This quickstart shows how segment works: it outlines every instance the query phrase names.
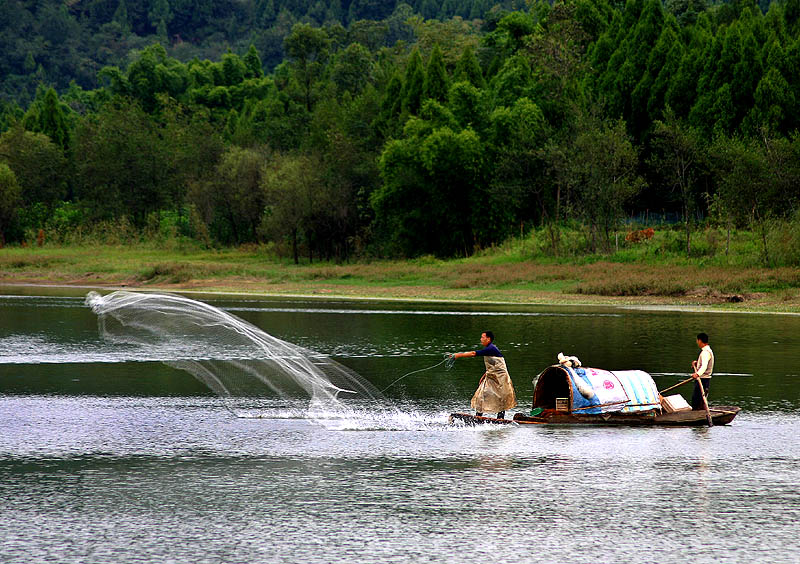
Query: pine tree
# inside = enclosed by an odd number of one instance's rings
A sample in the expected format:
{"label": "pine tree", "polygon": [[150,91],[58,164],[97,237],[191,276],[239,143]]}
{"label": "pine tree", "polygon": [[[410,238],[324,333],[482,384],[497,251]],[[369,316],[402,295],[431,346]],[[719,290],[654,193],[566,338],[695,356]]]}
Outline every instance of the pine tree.
{"label": "pine tree", "polygon": [[30,127],[26,124],[29,129],[46,134],[53,142],[64,150],[68,149],[69,141],[69,132],[66,120],[58,98],[57,94],[53,88],[49,88],[44,95],[37,114]]}
{"label": "pine tree", "polygon": [[762,76],[762,66],[755,37],[753,33],[750,19],[743,24],[744,30],[741,40],[741,47],[739,59],[733,70],[733,78],[731,86],[734,97],[733,101],[735,110],[734,122],[737,127],[754,105],[754,97],[756,89]]}
{"label": "pine tree", "polygon": [[234,109],[231,109],[227,117],[223,134],[226,140],[230,141],[233,140],[235,135],[240,121],[238,112]]}
{"label": "pine tree", "polygon": [[458,8],[458,2],[455,0],[443,0],[438,16],[441,21],[445,21],[451,18],[455,15]]}
{"label": "pine tree", "polygon": [[343,17],[343,11],[342,6],[340,0],[331,0],[328,7],[327,16],[331,21],[341,22]]}
{"label": "pine tree", "polygon": [[754,105],[747,118],[747,128],[752,133],[758,132],[762,127],[774,134],[784,134],[788,133],[789,124],[788,115],[791,110],[796,104],[795,94],[790,88],[788,83],[781,73],[775,68],[769,68],[757,86],[754,98]]}
{"label": "pine tree", "polygon": [[275,21],[277,12],[276,11],[274,0],[260,0],[256,6],[256,20],[258,27],[267,28]]}
{"label": "pine tree", "polygon": [[229,50],[222,58],[222,64],[224,80],[224,85],[229,86],[236,85],[242,82],[248,69],[240,57]]}
{"label": "pine tree", "polygon": [[418,48],[415,47],[407,64],[403,90],[402,95],[402,109],[407,113],[416,115],[420,108],[423,95],[423,88],[425,77],[422,60]]}
{"label": "pine tree", "polygon": [[36,70],[36,62],[31,51],[30,50],[27,54],[23,65],[23,69],[26,74],[29,74]]}
{"label": "pine tree", "polygon": [[472,6],[471,6],[468,18],[471,20],[479,19],[483,19],[486,13],[489,9],[489,0],[473,0]]}
{"label": "pine tree", "polygon": [[262,63],[257,50],[253,44],[251,44],[244,58],[244,63],[247,69],[246,74],[247,78],[259,78],[263,76],[263,72]]}
{"label": "pine tree", "polygon": [[381,103],[379,114],[373,125],[384,138],[391,138],[397,128],[397,117],[401,114],[402,108],[402,94],[403,88],[402,79],[398,73],[395,73],[390,80]]}
{"label": "pine tree", "polygon": [[433,99],[442,102],[446,102],[448,89],[448,78],[440,48],[437,43],[434,47],[427,66],[423,87],[423,97],[426,99]]}
{"label": "pine tree", "polygon": [[675,113],[676,117],[683,119],[688,117],[692,107],[696,102],[698,91],[698,84],[704,68],[704,62],[703,55],[711,42],[711,35],[703,24],[707,19],[701,18],[693,29],[690,43],[681,59],[676,72],[671,78],[665,94],[665,106],[669,106]]}
{"label": "pine tree", "polygon": [[127,8],[126,0],[120,0],[114,13],[112,21],[118,24],[124,33],[126,34],[130,32],[130,23]]}
{"label": "pine tree", "polygon": [[426,19],[435,19],[439,12],[439,7],[436,0],[423,0],[420,11],[421,15]]}
{"label": "pine tree", "polygon": [[661,119],[668,90],[674,77],[679,71],[680,66],[684,53],[683,45],[676,39],[667,52],[666,59],[664,65],[659,72],[653,85],[647,104],[647,110],[651,121]]}
{"label": "pine tree", "polygon": [[797,37],[800,33],[800,0],[785,0],[784,5],[784,16],[787,28],[791,36]]}
{"label": "pine tree", "polygon": [[[632,101],[633,123],[639,125],[638,132],[643,131],[653,119],[659,119],[660,115],[651,116],[650,109],[652,108],[657,114],[661,107],[660,103],[663,99],[663,95],[668,78],[663,75],[668,73],[670,68],[678,63],[680,58],[675,61],[669,59],[673,46],[677,41],[677,37],[671,26],[665,26],[647,61],[647,70],[632,94]],[[656,81],[660,77],[659,92],[654,92]],[[650,104],[655,94],[656,105]]]}
{"label": "pine tree", "polygon": [[167,37],[168,30],[167,26],[172,21],[173,15],[168,0],[154,0],[151,8],[148,14],[149,20],[152,26],[156,28],[158,36],[164,41]]}
{"label": "pine tree", "polygon": [[471,46],[467,45],[464,49],[461,56],[456,65],[454,77],[455,82],[464,81],[468,82],[477,88],[481,89],[485,87],[485,81],[478,61]]}

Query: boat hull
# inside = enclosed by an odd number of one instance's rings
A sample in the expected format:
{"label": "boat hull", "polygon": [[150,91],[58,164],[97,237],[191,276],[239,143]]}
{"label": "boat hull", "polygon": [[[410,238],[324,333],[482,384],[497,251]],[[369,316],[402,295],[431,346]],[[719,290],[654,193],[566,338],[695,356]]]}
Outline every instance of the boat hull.
{"label": "boat hull", "polygon": [[[519,413],[515,414],[514,421],[520,425],[529,424],[582,424],[632,426],[704,426],[708,424],[705,410],[696,410],[657,414],[652,413],[644,414],[624,414],[614,413],[594,415],[575,415],[568,412],[552,410],[545,410],[540,415],[532,417]],[[741,409],[735,406],[715,406],[710,408],[713,425],[726,425],[732,422]]]}
{"label": "boat hull", "polygon": [[[576,425],[638,426],[673,426],[682,427],[707,425],[706,411],[702,410],[697,410],[658,414],[623,414],[615,413],[595,415],[574,415],[568,412],[552,410],[545,410],[541,414],[532,417],[519,413],[515,414],[513,420],[492,418],[463,413],[452,413],[449,418],[449,424],[470,426],[483,425],[530,425],[553,424]],[[739,412],[741,408],[734,406],[716,406],[710,408],[713,425],[725,425],[730,424]]]}

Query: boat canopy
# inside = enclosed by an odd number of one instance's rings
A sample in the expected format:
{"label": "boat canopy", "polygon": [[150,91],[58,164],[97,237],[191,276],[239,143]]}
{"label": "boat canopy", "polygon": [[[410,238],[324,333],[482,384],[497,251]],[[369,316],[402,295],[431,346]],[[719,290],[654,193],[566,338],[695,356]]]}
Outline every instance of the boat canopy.
{"label": "boat canopy", "polygon": [[539,374],[534,382],[533,408],[556,409],[556,399],[566,398],[569,410],[573,415],[611,413],[609,412],[634,413],[661,410],[661,405],[658,390],[652,378],[648,373],[639,370],[611,371],[593,368],[572,368],[561,365],[555,365],[549,367]]}

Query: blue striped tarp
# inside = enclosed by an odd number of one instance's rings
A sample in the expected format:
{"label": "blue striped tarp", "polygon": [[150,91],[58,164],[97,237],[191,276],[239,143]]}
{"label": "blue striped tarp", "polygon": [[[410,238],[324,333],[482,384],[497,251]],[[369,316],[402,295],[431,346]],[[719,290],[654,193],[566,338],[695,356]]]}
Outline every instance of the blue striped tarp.
{"label": "blue striped tarp", "polygon": [[650,375],[644,371],[636,370],[629,371],[617,371],[613,372],[624,388],[629,398],[629,402],[622,408],[621,413],[630,413],[653,410],[661,407],[658,390],[655,383]]}
{"label": "blue striped tarp", "polygon": [[660,399],[655,383],[649,374],[641,370],[611,371],[593,368],[581,368],[575,369],[564,367],[572,383],[572,412],[576,415],[589,415],[614,412],[627,413],[636,413],[660,409]]}

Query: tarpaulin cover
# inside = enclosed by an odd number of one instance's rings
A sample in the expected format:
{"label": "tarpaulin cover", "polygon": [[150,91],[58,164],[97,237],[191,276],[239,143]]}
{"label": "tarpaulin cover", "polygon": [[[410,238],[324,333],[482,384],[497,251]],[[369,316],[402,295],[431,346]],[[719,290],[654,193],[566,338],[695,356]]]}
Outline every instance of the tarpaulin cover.
{"label": "tarpaulin cover", "polygon": [[661,407],[656,385],[649,374],[638,370],[613,372],[594,368],[567,368],[573,391],[572,411],[575,415],[608,413],[613,412],[629,413],[652,410]]}

